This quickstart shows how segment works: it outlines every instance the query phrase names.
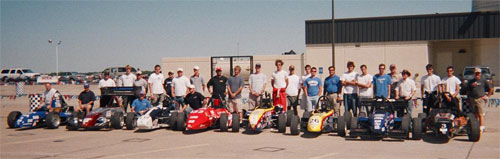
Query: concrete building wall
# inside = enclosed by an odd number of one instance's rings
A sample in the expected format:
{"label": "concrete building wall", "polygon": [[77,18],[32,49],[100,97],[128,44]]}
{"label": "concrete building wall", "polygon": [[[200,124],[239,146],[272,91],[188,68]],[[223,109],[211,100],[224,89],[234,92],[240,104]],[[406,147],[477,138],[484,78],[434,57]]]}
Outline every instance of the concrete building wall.
{"label": "concrete building wall", "polygon": [[167,74],[169,71],[174,73],[174,76],[177,76],[176,72],[177,68],[183,68],[184,70],[184,75],[187,77],[193,75],[193,67],[195,66],[199,66],[200,68],[200,75],[204,77],[207,81],[210,77],[210,58],[208,57],[165,57],[161,59],[162,72],[166,79],[167,78]]}

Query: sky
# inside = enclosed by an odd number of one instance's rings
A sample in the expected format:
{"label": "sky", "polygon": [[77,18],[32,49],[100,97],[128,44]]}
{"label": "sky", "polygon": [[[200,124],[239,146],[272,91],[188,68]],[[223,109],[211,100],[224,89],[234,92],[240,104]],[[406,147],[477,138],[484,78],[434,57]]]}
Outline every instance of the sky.
{"label": "sky", "polygon": [[[49,39],[63,42],[59,46],[59,71],[91,72],[100,71],[107,67],[131,65],[144,70],[152,70],[153,66],[161,63],[161,57],[199,57],[245,55],[260,55],[279,54],[292,50],[298,53],[305,53],[305,20],[320,19],[331,19],[331,0],[294,0],[253,1],[247,0],[183,1],[7,1],[1,0],[0,5],[0,64],[1,68],[30,68],[40,73],[56,72],[56,45],[47,43]],[[461,12],[470,12],[472,0],[335,0],[335,18],[349,18]]]}

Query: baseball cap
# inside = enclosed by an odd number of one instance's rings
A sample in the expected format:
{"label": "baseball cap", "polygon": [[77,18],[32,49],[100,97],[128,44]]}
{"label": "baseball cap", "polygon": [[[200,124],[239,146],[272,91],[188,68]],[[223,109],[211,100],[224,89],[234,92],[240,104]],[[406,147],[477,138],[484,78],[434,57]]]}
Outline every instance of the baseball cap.
{"label": "baseball cap", "polygon": [[194,66],[193,69],[199,70],[199,66]]}
{"label": "baseball cap", "polygon": [[87,83],[85,83],[83,84],[84,88],[89,88],[91,86]]}
{"label": "baseball cap", "polygon": [[218,67],[217,66],[216,71],[222,71],[222,68],[220,67]]}
{"label": "baseball cap", "polygon": [[192,85],[188,85],[188,88],[195,88],[195,86],[191,84]]}
{"label": "baseball cap", "polygon": [[258,63],[254,66],[257,67],[261,67],[261,65],[262,64]]}
{"label": "baseball cap", "polygon": [[474,73],[481,73],[481,69],[479,68],[475,68],[474,71]]}
{"label": "baseball cap", "polygon": [[183,72],[183,69],[182,68],[178,68],[177,71],[177,72],[181,71],[179,72]]}
{"label": "baseball cap", "polygon": [[140,95],[145,95],[146,94],[144,90],[141,90],[140,93]]}
{"label": "baseball cap", "polygon": [[142,73],[142,71],[137,71],[136,73],[137,75],[141,75]]}

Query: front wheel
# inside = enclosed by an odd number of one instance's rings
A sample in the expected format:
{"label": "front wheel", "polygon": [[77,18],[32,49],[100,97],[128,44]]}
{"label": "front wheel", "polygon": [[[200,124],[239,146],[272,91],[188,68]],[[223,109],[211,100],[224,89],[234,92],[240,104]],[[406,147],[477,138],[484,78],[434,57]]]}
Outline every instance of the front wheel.
{"label": "front wheel", "polygon": [[409,115],[408,114],[404,116],[403,115],[401,126],[401,128],[405,134],[405,137],[408,138],[409,136],[410,129],[411,119]]}
{"label": "front wheel", "polygon": [[184,112],[178,112],[177,115],[176,122],[177,120],[176,125],[177,132],[178,131],[184,131],[185,129],[185,116]]}
{"label": "front wheel", "polygon": [[343,116],[339,116],[337,120],[337,132],[339,136],[344,137],[346,136],[346,126],[345,117]]}
{"label": "front wheel", "polygon": [[467,115],[469,119],[468,120],[468,133],[467,131],[469,141],[471,141],[475,142],[479,141],[481,136],[480,131],[480,124],[475,115],[471,113],[470,113]]}
{"label": "front wheel", "polygon": [[219,120],[220,131],[225,132],[228,130],[228,118],[226,113],[222,113]]}
{"label": "front wheel", "polygon": [[125,119],[125,123],[127,130],[134,130],[136,126],[135,115],[133,112],[129,112],[128,114],[127,112],[127,115]]}
{"label": "front wheel", "polygon": [[18,111],[12,111],[14,112],[10,112],[7,118],[7,121],[9,128],[15,128],[16,122],[19,118],[20,116],[21,118],[22,113]]}
{"label": "front wheel", "polygon": [[420,118],[413,118],[413,124],[412,135],[412,139],[416,140],[420,140],[422,137],[422,121],[423,119],[419,117]]}
{"label": "front wheel", "polygon": [[278,119],[278,132],[280,133],[284,133],[286,130],[286,121],[287,123],[286,115],[282,113],[283,114],[279,114]]}
{"label": "front wheel", "polygon": [[111,127],[115,129],[122,129],[124,124],[123,114],[120,112],[114,112],[112,116],[111,117]]}
{"label": "front wheel", "polygon": [[239,132],[240,126],[240,117],[238,113],[236,113],[232,115],[232,132]]}
{"label": "front wheel", "polygon": [[173,130],[177,129],[176,128],[176,123],[177,113],[179,112],[172,112],[170,116],[169,123],[170,128]]}
{"label": "front wheel", "polygon": [[294,115],[291,117],[290,126],[291,135],[299,135],[300,131],[299,130],[299,126],[300,120],[298,116]]}
{"label": "front wheel", "polygon": [[46,118],[46,121],[45,121],[48,128],[51,129],[55,129],[59,127],[60,123],[60,119],[59,114],[58,114],[54,112],[50,112],[50,114],[49,112]]}
{"label": "front wheel", "polygon": [[351,118],[353,118],[352,114],[350,113],[352,112],[347,111],[344,115],[345,120],[346,124],[344,125],[346,125],[348,130],[350,129],[351,123]]}

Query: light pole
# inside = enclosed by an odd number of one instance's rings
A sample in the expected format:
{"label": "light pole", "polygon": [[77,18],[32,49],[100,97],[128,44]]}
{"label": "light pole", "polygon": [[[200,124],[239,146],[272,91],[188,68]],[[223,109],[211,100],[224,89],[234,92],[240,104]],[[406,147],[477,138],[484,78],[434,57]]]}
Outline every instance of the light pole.
{"label": "light pole", "polygon": [[331,38],[332,44],[331,43],[332,47],[332,66],[336,67],[335,66],[335,23],[334,8],[334,0],[332,0],[332,40]]}
{"label": "light pole", "polygon": [[[56,45],[55,43],[56,47],[56,77],[58,78],[59,69],[58,68],[58,48],[59,46],[62,42],[60,39]],[[53,41],[49,39],[48,42],[50,44],[54,43],[53,42]]]}

